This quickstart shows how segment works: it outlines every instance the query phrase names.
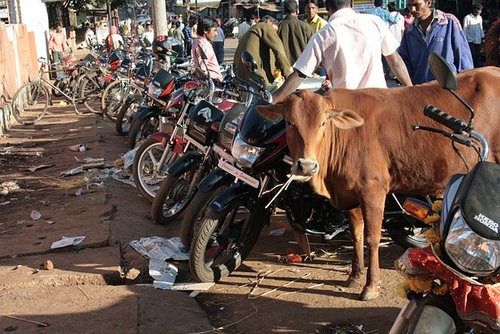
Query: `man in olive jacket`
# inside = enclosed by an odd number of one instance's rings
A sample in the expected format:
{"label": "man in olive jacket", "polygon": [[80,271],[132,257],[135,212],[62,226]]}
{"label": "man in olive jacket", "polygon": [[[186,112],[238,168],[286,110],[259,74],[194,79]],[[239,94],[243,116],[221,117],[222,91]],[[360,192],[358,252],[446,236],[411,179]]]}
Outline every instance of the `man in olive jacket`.
{"label": "man in olive jacket", "polygon": [[253,26],[240,40],[234,55],[234,64],[237,66],[238,74],[242,79],[249,79],[251,74],[242,62],[241,57],[242,52],[246,50],[252,55],[256,62],[258,70],[265,78],[267,85],[274,81],[274,73],[276,69],[281,69],[282,75],[286,77],[291,74],[291,66],[285,53],[283,44],[277,34],[277,27],[276,20],[270,16],[267,15],[262,18],[260,22]]}
{"label": "man in olive jacket", "polygon": [[290,64],[294,64],[302,53],[311,37],[314,33],[314,31],[310,25],[298,19],[298,8],[296,0],[286,0],[284,4],[284,12],[287,16],[280,22],[278,30],[278,35],[281,39],[285,48],[285,52],[288,56]]}

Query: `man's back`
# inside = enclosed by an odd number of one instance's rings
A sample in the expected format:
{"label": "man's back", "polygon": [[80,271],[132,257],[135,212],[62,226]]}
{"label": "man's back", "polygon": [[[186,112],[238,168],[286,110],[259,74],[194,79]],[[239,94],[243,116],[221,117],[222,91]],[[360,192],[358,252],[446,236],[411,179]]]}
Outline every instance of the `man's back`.
{"label": "man's back", "polygon": [[238,25],[238,39],[242,39],[241,38],[248,30],[250,30],[250,25],[245,21]]}
{"label": "man's back", "polygon": [[297,70],[306,75],[312,75],[322,60],[333,87],[344,87],[352,89],[371,87],[387,87],[385,81],[381,59],[381,55],[387,56],[393,54],[399,45],[385,24],[379,17],[363,14],[357,14],[350,8],[343,8],[333,14],[328,25],[321,30],[312,37],[302,57],[299,58],[294,66]]}
{"label": "man's back", "polygon": [[278,35],[282,41],[286,53],[288,57],[290,64],[294,63],[302,53],[314,32],[311,26],[305,22],[301,21],[295,16],[291,15],[287,15],[279,24]]}
{"label": "man's back", "polygon": [[273,27],[265,22],[261,22],[252,27],[248,33],[243,36],[239,42],[234,55],[234,62],[237,67],[239,76],[244,79],[249,78],[251,73],[246,69],[241,60],[241,55],[244,50],[248,51],[255,59],[259,71],[265,78],[268,84],[274,81],[273,74],[277,67],[276,62],[286,70],[282,74],[286,76],[290,74],[290,66],[283,47],[282,43]]}

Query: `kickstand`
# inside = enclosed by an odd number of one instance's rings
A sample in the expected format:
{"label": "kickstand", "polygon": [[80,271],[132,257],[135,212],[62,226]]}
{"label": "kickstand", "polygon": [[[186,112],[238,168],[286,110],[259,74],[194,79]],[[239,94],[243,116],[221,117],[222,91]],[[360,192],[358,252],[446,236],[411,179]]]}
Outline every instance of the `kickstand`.
{"label": "kickstand", "polygon": [[307,235],[294,232],[295,238],[295,239],[300,247],[301,247],[302,251],[306,254],[307,258],[311,258],[311,253],[310,246]]}

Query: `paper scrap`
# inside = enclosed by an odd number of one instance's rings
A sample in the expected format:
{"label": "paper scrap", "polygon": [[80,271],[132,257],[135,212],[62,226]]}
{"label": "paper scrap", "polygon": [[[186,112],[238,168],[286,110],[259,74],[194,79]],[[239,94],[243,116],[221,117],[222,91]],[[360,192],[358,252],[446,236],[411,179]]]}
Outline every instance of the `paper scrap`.
{"label": "paper scrap", "polygon": [[69,237],[62,236],[61,240],[53,242],[51,246],[51,249],[60,248],[70,246],[75,246],[81,243],[85,238],[85,236]]}

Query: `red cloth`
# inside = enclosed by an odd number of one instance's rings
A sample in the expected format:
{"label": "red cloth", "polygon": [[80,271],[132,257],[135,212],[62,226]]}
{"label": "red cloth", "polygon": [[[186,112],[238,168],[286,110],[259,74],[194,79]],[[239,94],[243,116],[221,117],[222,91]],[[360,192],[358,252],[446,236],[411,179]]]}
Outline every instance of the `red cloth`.
{"label": "red cloth", "polygon": [[450,285],[450,293],[455,303],[458,314],[463,321],[473,328],[479,329],[486,332],[497,333],[500,331],[500,284],[488,285],[479,283],[475,283],[460,277],[437,258],[430,246],[423,249],[408,249],[407,253],[410,263],[405,263],[418,270],[424,269],[436,275]]}

